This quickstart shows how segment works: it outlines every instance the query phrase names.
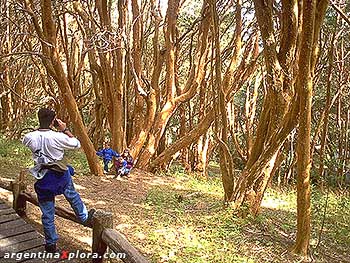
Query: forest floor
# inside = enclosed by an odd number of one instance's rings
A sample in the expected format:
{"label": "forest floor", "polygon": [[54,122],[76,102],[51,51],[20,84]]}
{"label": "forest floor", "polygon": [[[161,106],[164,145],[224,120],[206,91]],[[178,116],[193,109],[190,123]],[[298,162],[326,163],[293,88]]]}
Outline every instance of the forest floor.
{"label": "forest floor", "polygon": [[[209,180],[198,177],[194,174],[187,174],[179,167],[174,167],[166,173],[152,174],[135,169],[128,180],[118,180],[109,175],[102,177],[89,176],[83,154],[70,154],[77,173],[74,179],[76,188],[87,206],[113,212],[114,216],[114,228],[123,233],[128,239],[133,244],[153,262],[233,263],[238,262],[299,262],[303,260],[289,252],[296,236],[296,193],[294,187],[287,189],[269,189],[264,198],[261,212],[258,217],[248,217],[244,219],[235,216],[231,208],[224,208],[222,202],[223,191],[217,167],[212,166]],[[332,192],[322,193],[316,189],[312,190],[312,233],[310,262],[350,262],[350,199],[347,193]],[[0,137],[0,176],[4,178],[15,178],[20,171],[31,164],[30,155],[18,142],[7,142]],[[91,251],[91,230],[56,216],[56,224],[60,238],[59,243],[60,247],[69,250]],[[39,208],[29,205],[28,220],[41,232],[40,213]],[[11,195],[3,189],[0,193],[0,198],[7,198],[11,203]],[[57,205],[68,207],[68,203],[61,197],[57,197]],[[28,176],[28,184],[32,185],[33,179]],[[321,238],[320,230],[323,223]]]}

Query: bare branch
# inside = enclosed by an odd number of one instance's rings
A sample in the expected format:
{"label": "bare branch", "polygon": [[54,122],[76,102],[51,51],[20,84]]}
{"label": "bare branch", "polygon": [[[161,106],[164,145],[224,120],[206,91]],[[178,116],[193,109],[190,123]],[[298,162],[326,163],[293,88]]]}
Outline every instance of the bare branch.
{"label": "bare branch", "polygon": [[338,12],[341,17],[350,25],[350,19],[336,4],[332,1],[330,1],[330,5],[337,11],[335,12]]}

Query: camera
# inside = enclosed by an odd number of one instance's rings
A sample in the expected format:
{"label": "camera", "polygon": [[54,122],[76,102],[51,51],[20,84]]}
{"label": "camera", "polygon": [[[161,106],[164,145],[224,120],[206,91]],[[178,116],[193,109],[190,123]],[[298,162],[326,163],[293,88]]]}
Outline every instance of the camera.
{"label": "camera", "polygon": [[54,127],[57,128],[59,127],[59,124],[56,118],[54,121]]}

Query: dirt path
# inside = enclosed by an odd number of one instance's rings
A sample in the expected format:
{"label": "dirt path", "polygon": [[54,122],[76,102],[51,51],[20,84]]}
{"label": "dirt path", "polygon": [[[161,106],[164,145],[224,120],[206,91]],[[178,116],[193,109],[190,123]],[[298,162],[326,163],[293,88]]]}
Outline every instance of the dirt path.
{"label": "dirt path", "polygon": [[[133,230],[137,225],[139,220],[144,217],[144,210],[142,203],[146,197],[147,192],[151,186],[169,184],[176,180],[169,177],[158,177],[152,174],[141,171],[135,168],[128,179],[117,180],[113,175],[107,175],[103,177],[87,176],[82,176],[78,175],[73,178],[76,188],[88,208],[93,208],[112,212],[114,216],[114,228],[123,233],[133,245],[137,247],[144,253],[147,251],[142,251],[143,245],[143,237],[139,237],[135,236]],[[56,225],[59,236],[59,247],[70,251],[74,250],[87,251],[91,251],[92,235],[92,230],[56,216]],[[28,211],[28,219],[42,234],[42,229],[40,217],[41,213],[38,207],[29,204]],[[62,195],[56,198],[56,205],[69,207],[68,203]],[[11,193],[3,191],[0,194],[1,198],[7,198],[11,203]],[[34,192],[32,184],[29,184],[29,190]],[[88,262],[86,261],[75,261],[78,262]]]}

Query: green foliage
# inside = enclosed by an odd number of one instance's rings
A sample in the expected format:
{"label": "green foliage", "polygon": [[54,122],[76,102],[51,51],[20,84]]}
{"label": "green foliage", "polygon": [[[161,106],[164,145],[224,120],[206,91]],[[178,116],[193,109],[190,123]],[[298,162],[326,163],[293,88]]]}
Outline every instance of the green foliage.
{"label": "green foliage", "polygon": [[18,175],[21,170],[22,169],[32,164],[31,156],[31,152],[23,145],[19,141],[15,140],[8,140],[7,137],[0,133],[0,172],[2,177],[12,177]]}
{"label": "green foliage", "polygon": [[[322,193],[319,191],[313,191],[312,198],[313,210],[314,214],[313,218],[314,234],[314,243],[318,242],[320,232],[323,224],[324,224],[322,231],[321,238],[321,245],[330,245],[337,251],[341,251],[345,252],[345,247],[350,247],[349,228],[350,230],[350,200],[349,196],[342,194],[333,193],[330,189],[328,193]],[[341,243],[341,246],[336,245]]]}
{"label": "green foliage", "polygon": [[67,158],[70,164],[74,167],[76,174],[82,174],[89,175],[90,173],[88,162],[86,158],[86,156],[82,150],[78,150],[80,151],[66,151],[65,155]]}

